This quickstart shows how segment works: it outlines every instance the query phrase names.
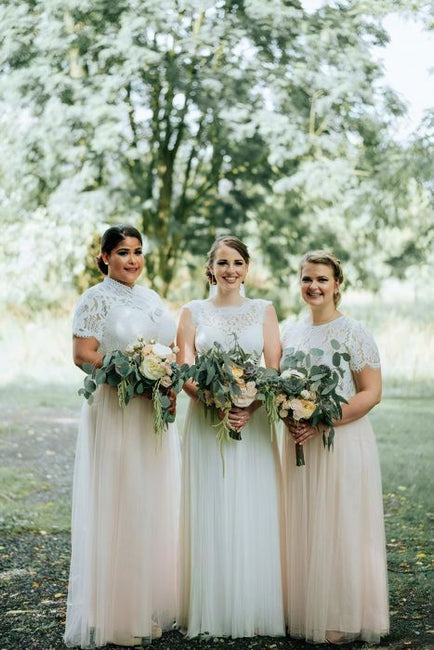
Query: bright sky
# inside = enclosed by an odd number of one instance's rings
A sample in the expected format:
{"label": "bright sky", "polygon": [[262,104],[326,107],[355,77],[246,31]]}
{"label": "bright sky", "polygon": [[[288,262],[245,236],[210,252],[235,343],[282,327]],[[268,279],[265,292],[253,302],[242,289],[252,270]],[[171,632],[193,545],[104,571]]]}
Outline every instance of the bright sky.
{"label": "bright sky", "polygon": [[[408,109],[408,116],[402,120],[398,136],[403,139],[411,133],[418,125],[423,115],[424,110],[434,107],[434,33],[423,30],[418,22],[405,20],[395,15],[391,15],[384,20],[384,26],[389,33],[391,40],[387,47],[376,49],[376,55],[383,63],[385,67],[385,79],[387,84],[395,90],[406,104]],[[301,0],[307,11],[314,11],[327,2],[327,0]],[[433,72],[429,73],[430,67]]]}

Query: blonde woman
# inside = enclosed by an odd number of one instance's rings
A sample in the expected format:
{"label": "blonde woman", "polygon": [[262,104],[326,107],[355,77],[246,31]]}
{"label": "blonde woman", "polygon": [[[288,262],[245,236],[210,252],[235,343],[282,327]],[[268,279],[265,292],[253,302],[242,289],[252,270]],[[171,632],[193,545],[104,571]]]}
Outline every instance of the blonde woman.
{"label": "blonde woman", "polygon": [[[373,338],[360,323],[346,316],[338,310],[343,273],[340,261],[331,253],[320,250],[307,253],[300,262],[299,277],[302,297],[310,311],[309,317],[283,329],[282,340],[283,354],[290,351],[320,348],[325,352],[324,363],[331,363],[333,353],[332,340],[340,342],[340,351],[348,353],[350,361],[340,363],[344,370],[338,390],[349,402],[343,405],[342,419],[335,422],[334,448],[328,452],[323,446],[321,431],[307,424],[288,420],[283,446],[284,479],[286,486],[287,570],[286,583],[288,595],[287,615],[288,631],[291,636],[315,643],[329,642],[339,644],[360,640],[376,643],[389,631],[387,576],[380,468],[375,438],[367,414],[381,399],[381,375],[379,354]],[[296,467],[294,443],[302,443],[306,462],[305,467]]]}

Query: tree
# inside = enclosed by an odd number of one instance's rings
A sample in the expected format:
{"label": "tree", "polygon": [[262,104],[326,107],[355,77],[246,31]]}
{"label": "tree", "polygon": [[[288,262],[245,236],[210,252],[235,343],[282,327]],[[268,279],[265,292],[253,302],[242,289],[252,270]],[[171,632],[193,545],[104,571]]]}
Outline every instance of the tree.
{"label": "tree", "polygon": [[[307,16],[298,0],[211,0],[61,1],[20,0],[17,4],[1,4],[2,62],[0,82],[4,126],[8,128],[1,165],[4,218],[17,243],[24,221],[26,232],[43,233],[38,259],[49,257],[45,269],[63,270],[63,281],[80,274],[87,247],[96,233],[110,223],[126,221],[139,226],[149,242],[146,264],[149,281],[165,296],[182,263],[193,267],[215,235],[228,230],[248,236],[271,270],[282,283],[300,251],[317,244],[334,246],[343,257],[351,252],[353,278],[362,277],[373,254],[381,268],[388,260],[376,250],[379,241],[366,225],[380,229],[400,227],[394,206],[423,201],[426,188],[407,173],[402,148],[393,143],[390,131],[394,118],[404,110],[393,94],[381,88],[381,69],[372,59],[371,46],[384,44],[387,39],[380,20],[390,10],[414,11],[413,2],[380,0],[344,1]],[[390,163],[402,173],[399,187],[390,171]]]}

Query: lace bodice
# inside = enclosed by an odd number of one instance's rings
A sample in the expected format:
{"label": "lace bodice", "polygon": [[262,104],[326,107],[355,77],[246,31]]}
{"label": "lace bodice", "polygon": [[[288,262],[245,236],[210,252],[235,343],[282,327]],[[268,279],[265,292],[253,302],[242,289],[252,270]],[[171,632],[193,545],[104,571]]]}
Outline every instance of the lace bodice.
{"label": "lace bodice", "polygon": [[378,349],[372,336],[360,322],[345,316],[341,316],[329,323],[313,326],[310,317],[295,323],[287,323],[282,326],[281,340],[284,355],[294,349],[306,352],[313,348],[321,348],[324,352],[323,362],[332,366],[332,357],[334,350],[329,342],[333,339],[337,340],[341,346],[339,352],[347,352],[350,356],[350,362],[341,361],[341,366],[344,370],[344,375],[341,379],[339,385],[341,393],[348,398],[354,395],[356,391],[352,372],[360,372],[366,365],[375,368],[380,368],[380,361]]}
{"label": "lace bodice", "polygon": [[196,351],[200,354],[206,351],[216,342],[220,343],[224,349],[229,350],[234,345],[234,333],[237,337],[238,342],[245,352],[254,353],[260,358],[263,348],[263,326],[266,308],[271,302],[258,299],[246,299],[239,307],[215,307],[210,299],[192,301],[183,307],[190,310],[196,328],[195,343]]}
{"label": "lace bodice", "polygon": [[123,350],[140,336],[148,340],[154,340],[167,345],[173,342],[176,329],[176,322],[156,292],[141,286],[129,287],[110,278],[106,277],[103,282],[92,287],[83,293],[78,302],[73,320],[73,334],[78,337],[95,337],[100,343],[98,350],[103,354],[116,349]]}

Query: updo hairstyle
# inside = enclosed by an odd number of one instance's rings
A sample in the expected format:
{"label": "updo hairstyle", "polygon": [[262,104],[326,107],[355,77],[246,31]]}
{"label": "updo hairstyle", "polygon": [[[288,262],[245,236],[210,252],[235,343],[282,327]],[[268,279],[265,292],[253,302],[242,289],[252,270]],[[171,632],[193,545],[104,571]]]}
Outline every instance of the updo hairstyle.
{"label": "updo hairstyle", "polygon": [[225,245],[237,251],[248,266],[250,260],[250,256],[246,245],[240,240],[237,237],[229,235],[224,235],[217,238],[212,245],[211,249],[209,250],[206,265],[206,275],[211,285],[212,284],[216,284],[215,278],[210,268],[214,263],[217,251],[220,245]]}
{"label": "updo hairstyle", "polygon": [[[344,278],[341,262],[334,254],[325,250],[320,249],[306,252],[301,259],[299,265],[299,276],[301,280],[303,266],[308,263],[319,264],[325,265],[332,269],[334,278],[339,284],[340,287],[343,282]],[[341,294],[339,289],[333,296],[336,308],[341,299]]]}
{"label": "updo hairstyle", "polygon": [[127,237],[137,238],[142,245],[142,237],[139,231],[134,227],[126,225],[117,225],[107,229],[102,236],[101,241],[101,252],[96,259],[99,268],[104,275],[108,275],[108,267],[102,258],[102,253],[109,255],[116,246]]}

